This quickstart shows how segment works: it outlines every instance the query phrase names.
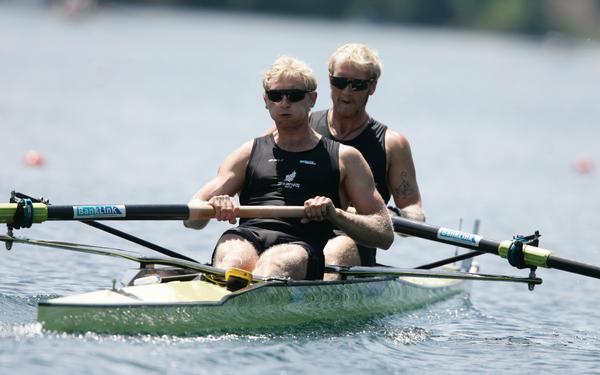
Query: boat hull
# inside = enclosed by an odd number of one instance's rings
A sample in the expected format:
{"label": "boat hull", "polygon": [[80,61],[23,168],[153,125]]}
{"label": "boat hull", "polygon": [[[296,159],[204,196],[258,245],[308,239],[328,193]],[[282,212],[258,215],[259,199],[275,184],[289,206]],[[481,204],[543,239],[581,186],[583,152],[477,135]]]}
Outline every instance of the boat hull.
{"label": "boat hull", "polygon": [[100,333],[119,334],[195,335],[219,332],[230,332],[255,331],[280,327],[298,327],[365,319],[418,308],[450,297],[464,291],[468,285],[466,281],[402,277],[375,277],[338,281],[278,281],[259,283],[236,292],[230,292],[223,288],[201,280],[172,282],[159,284],[127,287],[119,290],[108,290],[54,299],[40,303],[38,309],[38,319],[46,330],[76,333],[91,331]]}

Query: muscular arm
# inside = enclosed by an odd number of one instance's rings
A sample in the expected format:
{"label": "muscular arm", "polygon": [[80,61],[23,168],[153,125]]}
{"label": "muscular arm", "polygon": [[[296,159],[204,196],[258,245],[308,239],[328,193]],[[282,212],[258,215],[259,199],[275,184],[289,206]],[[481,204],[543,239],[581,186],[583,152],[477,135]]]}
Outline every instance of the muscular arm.
{"label": "muscular arm", "polygon": [[361,154],[354,148],[341,145],[340,150],[341,194],[355,207],[356,213],[352,213],[338,208],[330,220],[355,241],[364,245],[386,249],[390,247],[394,239],[391,221],[383,200],[376,189],[370,169]]}
{"label": "muscular arm", "polygon": [[387,181],[389,190],[392,194],[395,204],[401,211],[403,217],[409,218],[414,220],[425,221],[425,216],[422,208],[420,191],[417,183],[416,174],[409,142],[404,136],[390,129],[386,133],[386,154],[388,161]]}
{"label": "muscular arm", "polygon": [[[206,203],[213,197],[224,195],[233,196],[238,193],[242,189],[245,178],[245,173],[252,149],[253,142],[249,141],[235,151],[226,158],[219,168],[217,176],[210,181],[197,191],[190,201],[190,205]],[[184,225],[189,228],[198,229],[204,228],[209,221],[205,219],[201,220],[195,219],[184,221]]]}

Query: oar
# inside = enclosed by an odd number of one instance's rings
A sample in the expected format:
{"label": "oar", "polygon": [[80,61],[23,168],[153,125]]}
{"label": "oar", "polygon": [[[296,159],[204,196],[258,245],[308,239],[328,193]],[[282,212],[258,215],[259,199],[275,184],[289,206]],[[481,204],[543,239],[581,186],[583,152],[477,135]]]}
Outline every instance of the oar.
{"label": "oar", "polygon": [[[421,269],[430,269],[439,267],[457,262],[464,260],[473,258],[480,255],[485,253],[478,251],[473,251],[463,254],[458,255],[458,248],[457,246],[455,256],[430,263],[416,267],[414,268]],[[479,231],[480,221],[479,219],[475,220],[473,232],[474,234],[478,234]],[[472,263],[472,259],[468,264],[467,269]],[[461,218],[459,228],[462,226],[462,220]],[[398,217],[398,215],[394,215],[391,217]]]}
{"label": "oar", "polygon": [[[189,220],[214,218],[215,212],[211,205],[193,204],[110,204],[76,205],[49,205],[42,203],[31,203],[30,209],[26,210],[29,216],[29,221],[33,223],[39,223],[50,220],[59,220],[63,221],[74,220],[80,221],[97,220]],[[289,217],[298,218],[304,216],[304,208],[300,206],[240,206],[239,218],[258,218]],[[16,203],[0,203],[0,223],[13,224],[15,214],[24,208]]]}
{"label": "oar", "polygon": [[[199,262],[191,258],[153,243],[106,225],[95,221],[79,221],[82,223],[103,231],[132,242],[153,250],[167,256],[182,259],[188,261],[199,263]],[[12,191],[12,198],[16,197],[22,199],[27,199],[32,203],[41,203],[49,205],[49,203],[43,201],[43,198],[35,198],[25,194]],[[5,241],[7,249],[9,249],[13,246],[11,241]],[[12,234],[10,230],[8,234]]]}
{"label": "oar", "polygon": [[[47,205],[43,203],[29,203],[27,221],[35,223],[39,223],[49,220],[76,220],[80,221],[99,220],[171,220],[206,219],[214,217],[214,208],[208,205],[196,204],[181,205],[157,204],[152,205],[136,204],[131,205],[119,204],[71,205]],[[459,246],[506,257],[513,241],[497,242],[485,239],[478,235],[423,223],[399,217],[392,218],[395,231],[408,235]],[[536,267],[554,268],[591,277],[600,278],[600,267],[586,264],[552,255],[551,251],[529,245],[523,245],[524,262],[529,266]],[[302,217],[304,213],[304,207],[288,206],[241,206],[239,217],[244,218],[279,217]],[[13,224],[16,211],[25,209],[16,203],[2,203],[0,207],[0,223]]]}
{"label": "oar", "polygon": [[[448,228],[436,226],[395,216],[392,220],[394,226],[394,230],[403,234],[454,245],[479,251],[498,255],[506,259],[513,241],[509,240],[498,242],[481,237],[481,236]],[[595,278],[600,278],[600,267],[595,266],[564,258],[553,255],[552,251],[534,246],[524,244],[522,248],[523,260],[526,265],[532,267],[539,267],[552,268]]]}

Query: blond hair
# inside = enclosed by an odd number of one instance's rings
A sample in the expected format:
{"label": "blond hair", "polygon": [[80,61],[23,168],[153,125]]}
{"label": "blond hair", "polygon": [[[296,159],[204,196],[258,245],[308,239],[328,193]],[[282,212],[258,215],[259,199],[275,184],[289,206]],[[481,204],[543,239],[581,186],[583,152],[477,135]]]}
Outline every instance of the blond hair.
{"label": "blond hair", "polygon": [[269,88],[269,85],[272,81],[280,79],[297,79],[303,82],[307,91],[314,91],[317,87],[317,83],[315,75],[309,66],[299,59],[284,55],[276,59],[269,69],[265,72],[263,80],[263,87],[266,92]]}
{"label": "blond hair", "polygon": [[381,76],[382,65],[378,53],[363,44],[353,43],[349,43],[340,47],[331,55],[328,68],[330,75],[333,75],[334,67],[337,62],[342,62],[347,63],[357,68],[366,70],[372,79],[377,79]]}

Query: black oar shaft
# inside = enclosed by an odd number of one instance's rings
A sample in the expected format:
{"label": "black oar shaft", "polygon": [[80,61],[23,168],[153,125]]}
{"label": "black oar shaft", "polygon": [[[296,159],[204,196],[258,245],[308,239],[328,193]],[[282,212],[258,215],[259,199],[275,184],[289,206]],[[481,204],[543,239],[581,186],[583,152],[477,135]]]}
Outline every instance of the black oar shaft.
{"label": "black oar shaft", "polygon": [[[395,231],[412,236],[471,249],[488,253],[499,255],[506,258],[511,242],[511,241],[498,242],[485,239],[478,235],[442,227],[432,225],[398,217],[392,218]],[[557,269],[569,272],[600,279],[600,267],[595,266],[551,255],[551,251],[533,246],[527,245],[523,245],[523,252],[525,263],[529,266],[537,266]]]}
{"label": "black oar shaft", "polygon": [[139,204],[130,204],[126,205],[88,205],[82,206],[60,205],[48,205],[48,220],[84,220],[88,217],[96,219],[100,218],[104,220],[119,220],[125,218],[129,220],[184,220],[188,219],[190,215],[190,211],[188,205],[174,204],[148,205]]}
{"label": "black oar shaft", "polygon": [[[168,256],[196,263],[197,261],[184,255],[168,249],[127,233],[98,222],[90,220],[80,220],[82,223],[148,248]],[[149,212],[153,212],[159,218],[163,216],[170,216],[174,218],[173,220],[181,220],[189,218],[189,206],[185,205],[132,205],[130,208],[130,215],[137,216],[144,216],[141,218],[150,218]],[[67,219],[74,220],[77,212],[76,206],[71,206],[59,205],[55,206],[47,204],[44,204],[47,210],[47,219],[54,220]],[[12,192],[16,197],[29,199],[37,203],[42,203],[43,199],[38,199],[22,193]],[[95,206],[99,208],[104,206]],[[106,204],[104,207],[110,206]],[[174,217],[182,217],[177,219]]]}
{"label": "black oar shaft", "polygon": [[[178,220],[207,220],[215,217],[215,211],[214,207],[203,202],[191,202],[187,204],[104,204],[82,205],[49,205],[34,201],[34,203],[29,202],[27,205],[15,203],[0,203],[0,223],[15,224],[26,228],[33,223],[39,223],[49,220]],[[304,217],[304,206],[266,206],[240,206],[236,216],[240,218],[299,218]]]}
{"label": "black oar shaft", "polygon": [[499,242],[484,239],[480,236],[473,234],[436,226],[429,224],[398,217],[393,217],[394,231],[416,237],[427,239],[438,242],[454,245],[465,248],[491,253],[498,255]]}
{"label": "black oar shaft", "polygon": [[547,260],[548,267],[582,275],[596,278],[600,278],[600,267],[590,265],[556,256],[550,255]]}

